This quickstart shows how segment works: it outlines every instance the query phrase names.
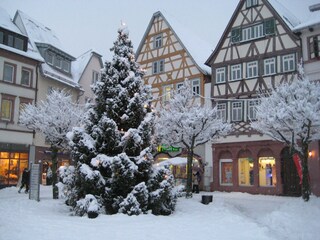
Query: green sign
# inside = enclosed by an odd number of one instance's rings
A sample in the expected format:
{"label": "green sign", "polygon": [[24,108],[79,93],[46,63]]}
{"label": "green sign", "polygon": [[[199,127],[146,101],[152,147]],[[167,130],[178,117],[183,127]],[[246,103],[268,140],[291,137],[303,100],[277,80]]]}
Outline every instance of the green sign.
{"label": "green sign", "polygon": [[180,147],[176,147],[170,146],[160,145],[162,146],[158,146],[157,150],[159,151],[157,152],[178,152],[180,151]]}

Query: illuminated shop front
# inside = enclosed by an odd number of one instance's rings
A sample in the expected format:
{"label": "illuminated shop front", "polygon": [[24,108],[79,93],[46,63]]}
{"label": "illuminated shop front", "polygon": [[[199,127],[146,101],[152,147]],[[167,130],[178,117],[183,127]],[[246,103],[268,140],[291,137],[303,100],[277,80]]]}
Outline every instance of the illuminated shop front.
{"label": "illuminated shop front", "polygon": [[[283,164],[289,161],[283,157],[282,151],[285,146],[274,141],[255,141],[257,142],[227,143],[215,144],[213,148],[213,181],[211,185],[211,191],[246,192],[256,194],[265,194],[280,195],[284,194],[284,185],[282,179],[284,174],[293,174],[290,172],[283,172]],[[289,182],[285,184],[290,184],[293,182]]]}
{"label": "illuminated shop front", "polygon": [[12,186],[16,186],[18,183],[20,177],[24,169],[24,168],[28,168],[28,159],[29,155],[28,152],[16,152],[0,151],[0,187]]}

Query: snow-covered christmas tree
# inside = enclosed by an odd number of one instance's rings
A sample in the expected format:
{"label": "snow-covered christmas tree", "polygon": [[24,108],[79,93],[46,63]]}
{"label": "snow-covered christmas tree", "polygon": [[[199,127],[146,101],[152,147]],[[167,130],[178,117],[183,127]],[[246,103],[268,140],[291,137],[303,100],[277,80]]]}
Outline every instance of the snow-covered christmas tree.
{"label": "snow-covered christmas tree", "polygon": [[111,50],[114,54],[111,62],[106,62],[100,79],[93,88],[95,95],[95,102],[86,117],[84,128],[76,128],[68,135],[72,149],[72,155],[76,165],[72,178],[66,176],[65,180],[68,190],[68,202],[78,215],[83,215],[93,209],[97,211],[104,209],[107,214],[122,213],[130,215],[137,215],[151,210],[155,214],[169,215],[173,212],[177,198],[173,192],[173,179],[170,172],[160,169],[155,169],[152,165],[153,158],[151,152],[151,147],[154,122],[154,114],[149,106],[150,88],[144,84],[142,79],[143,71],[135,61],[133,47],[126,27],[122,26],[118,31],[118,36]]}

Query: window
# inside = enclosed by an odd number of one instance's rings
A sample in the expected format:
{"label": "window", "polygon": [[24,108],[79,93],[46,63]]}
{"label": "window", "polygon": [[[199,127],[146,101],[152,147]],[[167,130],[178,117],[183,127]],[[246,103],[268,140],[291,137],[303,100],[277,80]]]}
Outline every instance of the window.
{"label": "window", "polygon": [[171,98],[172,85],[166,85],[168,86],[164,86],[163,89],[163,101],[165,102],[170,100]]}
{"label": "window", "polygon": [[47,52],[47,63],[51,65],[53,65],[54,61],[54,54],[51,52]]}
{"label": "window", "polygon": [[266,35],[271,35],[275,34],[275,19],[271,18],[257,24],[249,26],[247,26],[243,28],[238,27],[231,30],[231,41],[232,43],[243,42],[248,41],[252,39],[262,38]]}
{"label": "window", "polygon": [[2,98],[1,105],[1,120],[10,121],[14,120],[13,119],[13,101],[10,99],[6,99]]}
{"label": "window", "polygon": [[224,121],[228,120],[227,119],[226,111],[227,107],[226,103],[220,103],[218,104],[217,105],[217,114],[218,118],[222,119]]}
{"label": "window", "polygon": [[70,71],[70,63],[66,60],[62,60],[62,67],[63,71],[69,73]]}
{"label": "window", "polygon": [[238,160],[239,178],[239,185],[244,185],[251,186],[254,184],[254,180],[253,167],[254,166],[253,159],[251,158],[239,158]]}
{"label": "window", "polygon": [[252,99],[254,100],[249,100],[248,103],[248,116],[249,120],[256,120],[256,106],[260,105],[259,104],[259,100],[257,99]]}
{"label": "window", "polygon": [[232,65],[231,68],[231,80],[240,80],[241,78],[241,64],[236,64],[238,65]]}
{"label": "window", "polygon": [[276,184],[276,175],[275,158],[271,157],[260,157],[259,160],[259,185],[262,186],[275,186]]}
{"label": "window", "polygon": [[216,71],[216,83],[224,83],[226,80],[226,71],[225,67],[221,68],[217,68]]}
{"label": "window", "polygon": [[31,70],[25,69],[23,67],[21,74],[21,85],[28,86],[32,85],[31,84],[32,73]]}
{"label": "window", "polygon": [[264,31],[265,35],[271,35],[275,34],[275,19],[271,18],[272,19],[265,20],[264,25],[265,30]]}
{"label": "window", "polygon": [[92,84],[96,84],[99,79],[100,74],[98,73],[100,72],[94,71],[93,70],[92,77]]}
{"label": "window", "polygon": [[265,59],[264,62],[264,75],[271,75],[276,73],[276,59],[274,58],[268,58],[270,59]]}
{"label": "window", "polygon": [[154,37],[154,48],[158,48],[162,47],[163,39],[162,34],[160,35],[158,35]]}
{"label": "window", "polygon": [[14,37],[12,35],[8,35],[8,46],[13,47],[14,47]]}
{"label": "window", "polygon": [[4,42],[4,33],[0,31],[0,44],[3,44]]}
{"label": "window", "polygon": [[232,105],[232,121],[236,122],[238,121],[242,121],[243,115],[243,111],[242,102],[233,102]]}
{"label": "window", "polygon": [[246,0],[246,8],[248,8],[253,7],[258,5],[258,0]]}
{"label": "window", "polygon": [[7,82],[9,82],[14,83],[15,75],[15,66],[7,63],[5,63],[4,66],[3,80]]}
{"label": "window", "polygon": [[155,74],[164,72],[164,60],[158,60],[160,61],[153,62],[153,67],[152,71],[154,75]]}
{"label": "window", "polygon": [[221,159],[220,162],[220,184],[223,185],[232,185],[233,183],[233,173],[232,175],[233,169],[233,164],[231,159]]}
{"label": "window", "polygon": [[313,36],[315,37],[311,37],[309,40],[310,57],[310,59],[312,59],[319,58],[320,56],[320,36]]}
{"label": "window", "polygon": [[54,66],[60,69],[61,69],[61,63],[62,59],[59,57],[55,56],[54,61]]}
{"label": "window", "polygon": [[23,110],[27,106],[25,105],[32,104],[32,99],[29,99],[20,97],[19,112],[19,116]]}
{"label": "window", "polygon": [[287,72],[294,71],[295,69],[295,56],[294,54],[291,54],[283,56],[283,62],[282,66],[283,68],[283,72]]}
{"label": "window", "polygon": [[261,24],[256,25],[245,28],[242,29],[242,41],[247,41],[253,39],[260,38],[264,36],[263,26],[262,22]]}
{"label": "window", "polygon": [[22,50],[24,49],[24,41],[21,39],[17,37],[15,37],[14,40],[14,48]]}
{"label": "window", "polygon": [[252,62],[247,63],[247,78],[251,78],[259,76],[258,75],[258,62],[256,61]]}
{"label": "window", "polygon": [[192,87],[193,95],[198,96],[200,95],[200,81],[199,79],[190,80],[192,81]]}

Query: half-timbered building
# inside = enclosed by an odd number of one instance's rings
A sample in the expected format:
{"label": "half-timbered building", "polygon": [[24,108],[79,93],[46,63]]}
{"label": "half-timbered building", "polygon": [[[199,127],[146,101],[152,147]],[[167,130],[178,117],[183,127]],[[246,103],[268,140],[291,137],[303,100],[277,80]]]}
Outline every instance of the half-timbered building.
{"label": "half-timbered building", "polygon": [[[157,111],[161,111],[161,108],[165,106],[171,95],[172,89],[177,89],[182,85],[185,80],[190,81],[192,87],[194,92],[194,100],[205,104],[205,92],[210,93],[210,68],[204,64],[211,49],[209,44],[198,38],[197,34],[192,33],[176,19],[168,14],[165,16],[160,12],[153,13],[153,15],[137,50],[136,55],[137,61],[145,71],[144,82],[152,87],[153,100],[152,105]],[[207,147],[203,146],[198,147],[195,151],[197,160],[211,164],[212,153],[211,148],[211,143]],[[157,161],[164,160],[174,156],[186,156],[181,150],[177,152],[167,152],[161,151],[154,156]],[[176,175],[180,178],[186,178],[186,169],[185,167],[178,170]],[[204,184],[209,189],[210,176],[206,176]],[[165,149],[161,147],[157,149]]]}
{"label": "half-timbered building", "polygon": [[228,137],[221,139],[219,143],[213,146],[213,180],[211,190],[228,191],[239,191],[253,193],[295,195],[299,195],[301,191],[298,176],[293,161],[289,161],[288,149],[284,145],[254,131],[250,126],[250,122],[255,120],[254,106],[258,104],[257,91],[269,91],[270,87],[275,87],[282,82],[290,80],[294,77],[298,60],[302,57],[300,36],[294,33],[293,28],[302,22],[276,0],[241,0],[227,26],[218,44],[206,63],[212,70],[212,87],[211,92],[214,104],[219,110],[220,116],[233,124],[234,130]]}

